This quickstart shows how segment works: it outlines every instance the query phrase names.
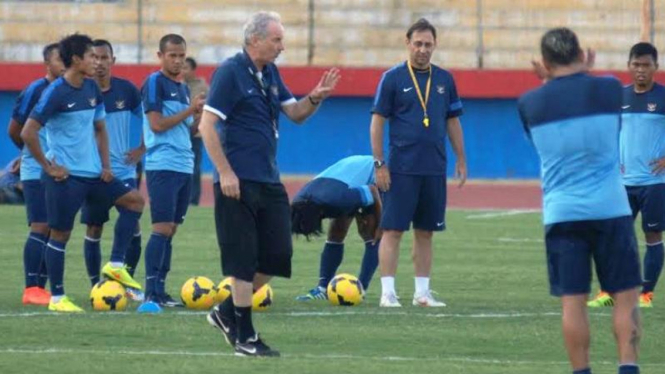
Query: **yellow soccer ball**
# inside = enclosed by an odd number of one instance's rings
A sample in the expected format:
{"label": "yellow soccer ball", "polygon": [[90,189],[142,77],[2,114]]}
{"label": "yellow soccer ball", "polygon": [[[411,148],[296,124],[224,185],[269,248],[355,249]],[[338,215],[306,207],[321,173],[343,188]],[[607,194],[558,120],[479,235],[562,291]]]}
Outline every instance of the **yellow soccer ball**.
{"label": "yellow soccer ball", "polygon": [[181,292],[181,297],[182,301],[187,308],[193,309],[206,310],[211,308],[215,302],[215,297],[217,294],[217,286],[207,277],[198,276],[188,279],[182,287]]}
{"label": "yellow soccer ball", "polygon": [[253,294],[252,303],[252,311],[263,311],[272,305],[274,296],[273,289],[269,284],[265,284]]}
{"label": "yellow soccer ball", "polygon": [[217,287],[218,291],[215,297],[215,303],[217,304],[221,303],[225,300],[230,296],[231,296],[232,289],[231,284],[231,279],[232,278],[228,277],[221,281]]}
{"label": "yellow soccer ball", "polygon": [[94,285],[90,293],[90,302],[93,309],[99,311],[121,311],[127,308],[127,300],[124,287],[118,282],[111,280],[103,280]]}
{"label": "yellow soccer ball", "polygon": [[364,299],[364,289],[357,277],[349,274],[339,274],[331,280],[327,288],[328,301],[333,305],[348,306],[354,306],[360,304]]}

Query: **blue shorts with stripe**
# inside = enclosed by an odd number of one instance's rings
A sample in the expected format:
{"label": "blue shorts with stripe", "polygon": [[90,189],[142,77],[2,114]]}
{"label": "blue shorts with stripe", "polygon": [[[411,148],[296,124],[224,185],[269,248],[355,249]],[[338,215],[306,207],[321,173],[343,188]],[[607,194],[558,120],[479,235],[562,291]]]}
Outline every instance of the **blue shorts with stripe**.
{"label": "blue shorts with stripe", "polygon": [[391,182],[389,190],[383,194],[383,210],[380,227],[385,230],[408,231],[412,221],[414,229],[429,231],[441,231],[445,229],[446,191],[446,176],[429,176],[399,174],[390,172]]}
{"label": "blue shorts with stripe", "polygon": [[110,182],[105,182],[98,178],[87,178],[74,176],[70,176],[66,179],[62,181],[58,181],[43,173],[42,180],[45,186],[46,196],[46,203],[49,227],[56,230],[63,231],[70,231],[73,227],[76,215],[84,202],[91,205],[102,204],[108,204],[108,201],[114,202],[124,195],[130,192],[133,189],[114,177]]}
{"label": "blue shorts with stripe", "polygon": [[188,209],[192,184],[192,174],[162,170],[150,170],[146,172],[147,185],[150,201],[150,206],[152,223],[174,223],[179,224],[183,223]]}
{"label": "blue shorts with stripe", "polygon": [[38,180],[26,180],[22,182],[23,186],[23,193],[26,209],[28,226],[34,223],[47,223],[46,193],[44,185],[41,180],[37,179]]}
{"label": "blue shorts with stripe", "polygon": [[655,184],[643,186],[626,186],[629,201],[634,219],[640,213],[642,220],[642,228],[644,232],[660,232],[665,231],[665,184]]}
{"label": "blue shorts with stripe", "polygon": [[366,199],[359,188],[351,188],[344,182],[331,178],[320,177],[308,182],[296,195],[293,199],[292,205],[302,202],[310,202],[322,207],[324,218],[336,218],[355,215],[357,213],[366,213],[363,208],[366,204]]}
{"label": "blue shorts with stripe", "polygon": [[554,223],[545,227],[545,238],[550,289],[550,293],[555,296],[585,294],[591,291],[592,271],[592,263],[595,264],[596,273],[602,290],[612,293],[626,290],[640,286],[642,282],[637,244],[635,236],[632,217],[628,216],[609,219]]}
{"label": "blue shorts with stripe", "polygon": [[[114,205],[114,201],[107,199],[106,200],[88,201],[86,200],[83,205],[81,211],[80,223],[95,226],[101,226],[109,221],[109,214],[110,210]],[[135,178],[129,178],[121,181],[125,186],[133,189],[137,189],[137,182]]]}

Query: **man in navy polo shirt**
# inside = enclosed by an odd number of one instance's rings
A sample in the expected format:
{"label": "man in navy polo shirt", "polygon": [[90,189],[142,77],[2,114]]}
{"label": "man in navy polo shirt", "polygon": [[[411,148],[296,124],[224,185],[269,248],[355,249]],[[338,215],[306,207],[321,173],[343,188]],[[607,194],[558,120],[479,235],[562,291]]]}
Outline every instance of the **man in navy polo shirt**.
{"label": "man in navy polo shirt", "polygon": [[569,29],[559,28],[548,31],[541,39],[541,53],[549,81],[543,86],[524,94],[518,101],[520,117],[541,159],[544,199],[543,213],[550,289],[550,293],[561,298],[564,341],[574,374],[590,374],[589,357],[590,335],[586,304],[590,288],[593,261],[602,289],[614,296],[615,304],[613,314],[614,332],[619,354],[619,374],[639,374],[637,362],[641,331],[639,311],[637,305],[641,280],[637,247],[629,203],[621,179],[619,163],[619,132],[621,124],[622,90],[620,83],[615,78],[589,76],[586,72],[588,68],[576,35]]}
{"label": "man in navy polo shirt", "polygon": [[[22,183],[28,224],[31,228],[23,250],[24,268],[26,280],[23,300],[23,304],[48,305],[51,295],[45,289],[47,278],[44,254],[49,232],[47,221],[44,185],[41,180],[42,168],[24,145],[20,136],[21,130],[45,88],[64,73],[64,67],[58,51],[58,42],[46,46],[43,51],[43,56],[47,71],[46,76],[33,82],[18,96],[9,126],[10,137],[17,146],[22,149],[20,177]],[[46,131],[42,129],[39,132],[41,148],[46,152]]]}
{"label": "man in navy polo shirt", "polygon": [[[62,77],[57,79],[45,89],[39,101],[31,113],[21,135],[31,153],[44,170],[42,179],[45,185],[47,216],[50,234],[45,256],[52,296],[48,308],[53,311],[64,312],[83,312],[65,294],[63,278],[64,278],[65,246],[70,237],[76,214],[84,201],[90,203],[109,200],[119,207],[120,216],[116,225],[111,261],[104,269],[105,275],[120,282],[141,289],[140,285],[130,276],[123,265],[124,257],[143,209],[143,200],[138,192],[115,178],[111,170],[108,147],[108,138],[104,122],[105,113],[102,94],[94,80],[85,78],[94,74],[93,42],[87,35],[75,34],[63,39],[58,46],[62,60],[67,70]],[[42,126],[46,128],[49,152],[45,156],[42,150],[38,133]]]}
{"label": "man in navy polo shirt", "polygon": [[[254,330],[251,317],[251,305],[253,289],[258,289],[274,276],[290,277],[292,252],[290,210],[287,194],[280,181],[276,160],[276,150],[279,133],[279,117],[280,111],[296,123],[301,123],[314,113],[320,104],[335,87],[339,77],[338,69],[327,71],[310,94],[297,101],[283,83],[274,61],[284,49],[283,39],[284,31],[279,15],[272,12],[260,12],[251,16],[244,28],[244,50],[221,64],[214,74],[209,95],[200,124],[200,130],[208,153],[221,177],[215,185],[215,213],[218,241],[222,254],[222,267],[224,274],[232,277],[232,296],[214,309],[208,316],[208,321],[222,332],[227,342],[234,347],[237,355],[250,356],[279,356],[278,352],[265,345]],[[221,134],[215,128],[221,120]]]}
{"label": "man in navy polo shirt", "polygon": [[[451,74],[429,62],[436,45],[436,30],[426,19],[420,19],[410,27],[406,34],[406,43],[409,53],[409,59],[385,72],[379,84],[372,110],[371,137],[373,155],[375,159],[376,183],[380,190],[385,191],[383,216],[381,222],[383,233],[379,251],[382,292],[380,307],[400,307],[394,286],[400,244],[403,232],[409,230],[412,221],[414,229],[413,260],[415,271],[415,288],[412,305],[428,307],[443,307],[445,303],[435,300],[431,293],[429,284],[432,261],[432,232],[445,230],[446,182],[446,157],[445,140],[448,135],[457,158],[455,172],[460,178],[460,187],[465,183],[467,173],[461,124],[458,117],[462,114],[462,104],[457,94],[455,83]],[[383,145],[384,125],[387,118],[390,122],[390,151],[388,163],[384,160]]]}
{"label": "man in navy polo shirt", "polygon": [[202,95],[196,97],[190,103],[188,85],[179,81],[179,76],[185,63],[186,53],[186,42],[182,36],[174,34],[167,34],[160,39],[158,56],[161,63],[161,69],[148,77],[142,88],[144,109],[148,118],[144,123],[144,137],[147,149],[145,168],[146,172],[152,222],[152,232],[145,251],[146,282],[145,303],[139,307],[138,312],[160,312],[159,306],[175,307],[183,305],[171,297],[166,291],[165,281],[171,265],[172,249],[172,240],[178,226],[184,222],[190,198],[194,160],[190,137],[190,127],[193,121],[193,115],[201,110],[204,102]]}

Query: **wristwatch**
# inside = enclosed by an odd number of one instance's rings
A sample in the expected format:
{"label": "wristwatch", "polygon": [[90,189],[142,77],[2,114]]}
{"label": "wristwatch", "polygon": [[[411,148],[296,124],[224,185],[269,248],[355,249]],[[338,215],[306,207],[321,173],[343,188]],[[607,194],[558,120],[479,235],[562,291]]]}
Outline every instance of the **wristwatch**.
{"label": "wristwatch", "polygon": [[375,159],[374,162],[374,166],[377,170],[378,169],[384,166],[386,161],[380,160]]}

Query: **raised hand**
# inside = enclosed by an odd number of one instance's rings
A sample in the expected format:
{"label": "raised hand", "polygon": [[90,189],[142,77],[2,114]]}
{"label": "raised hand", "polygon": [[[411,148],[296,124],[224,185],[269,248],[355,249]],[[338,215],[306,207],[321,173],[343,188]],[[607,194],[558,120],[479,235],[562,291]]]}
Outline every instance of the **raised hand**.
{"label": "raised hand", "polygon": [[339,68],[332,68],[324,73],[317,85],[311,92],[309,95],[312,100],[319,102],[326,99],[332,92],[335,88],[341,77]]}

